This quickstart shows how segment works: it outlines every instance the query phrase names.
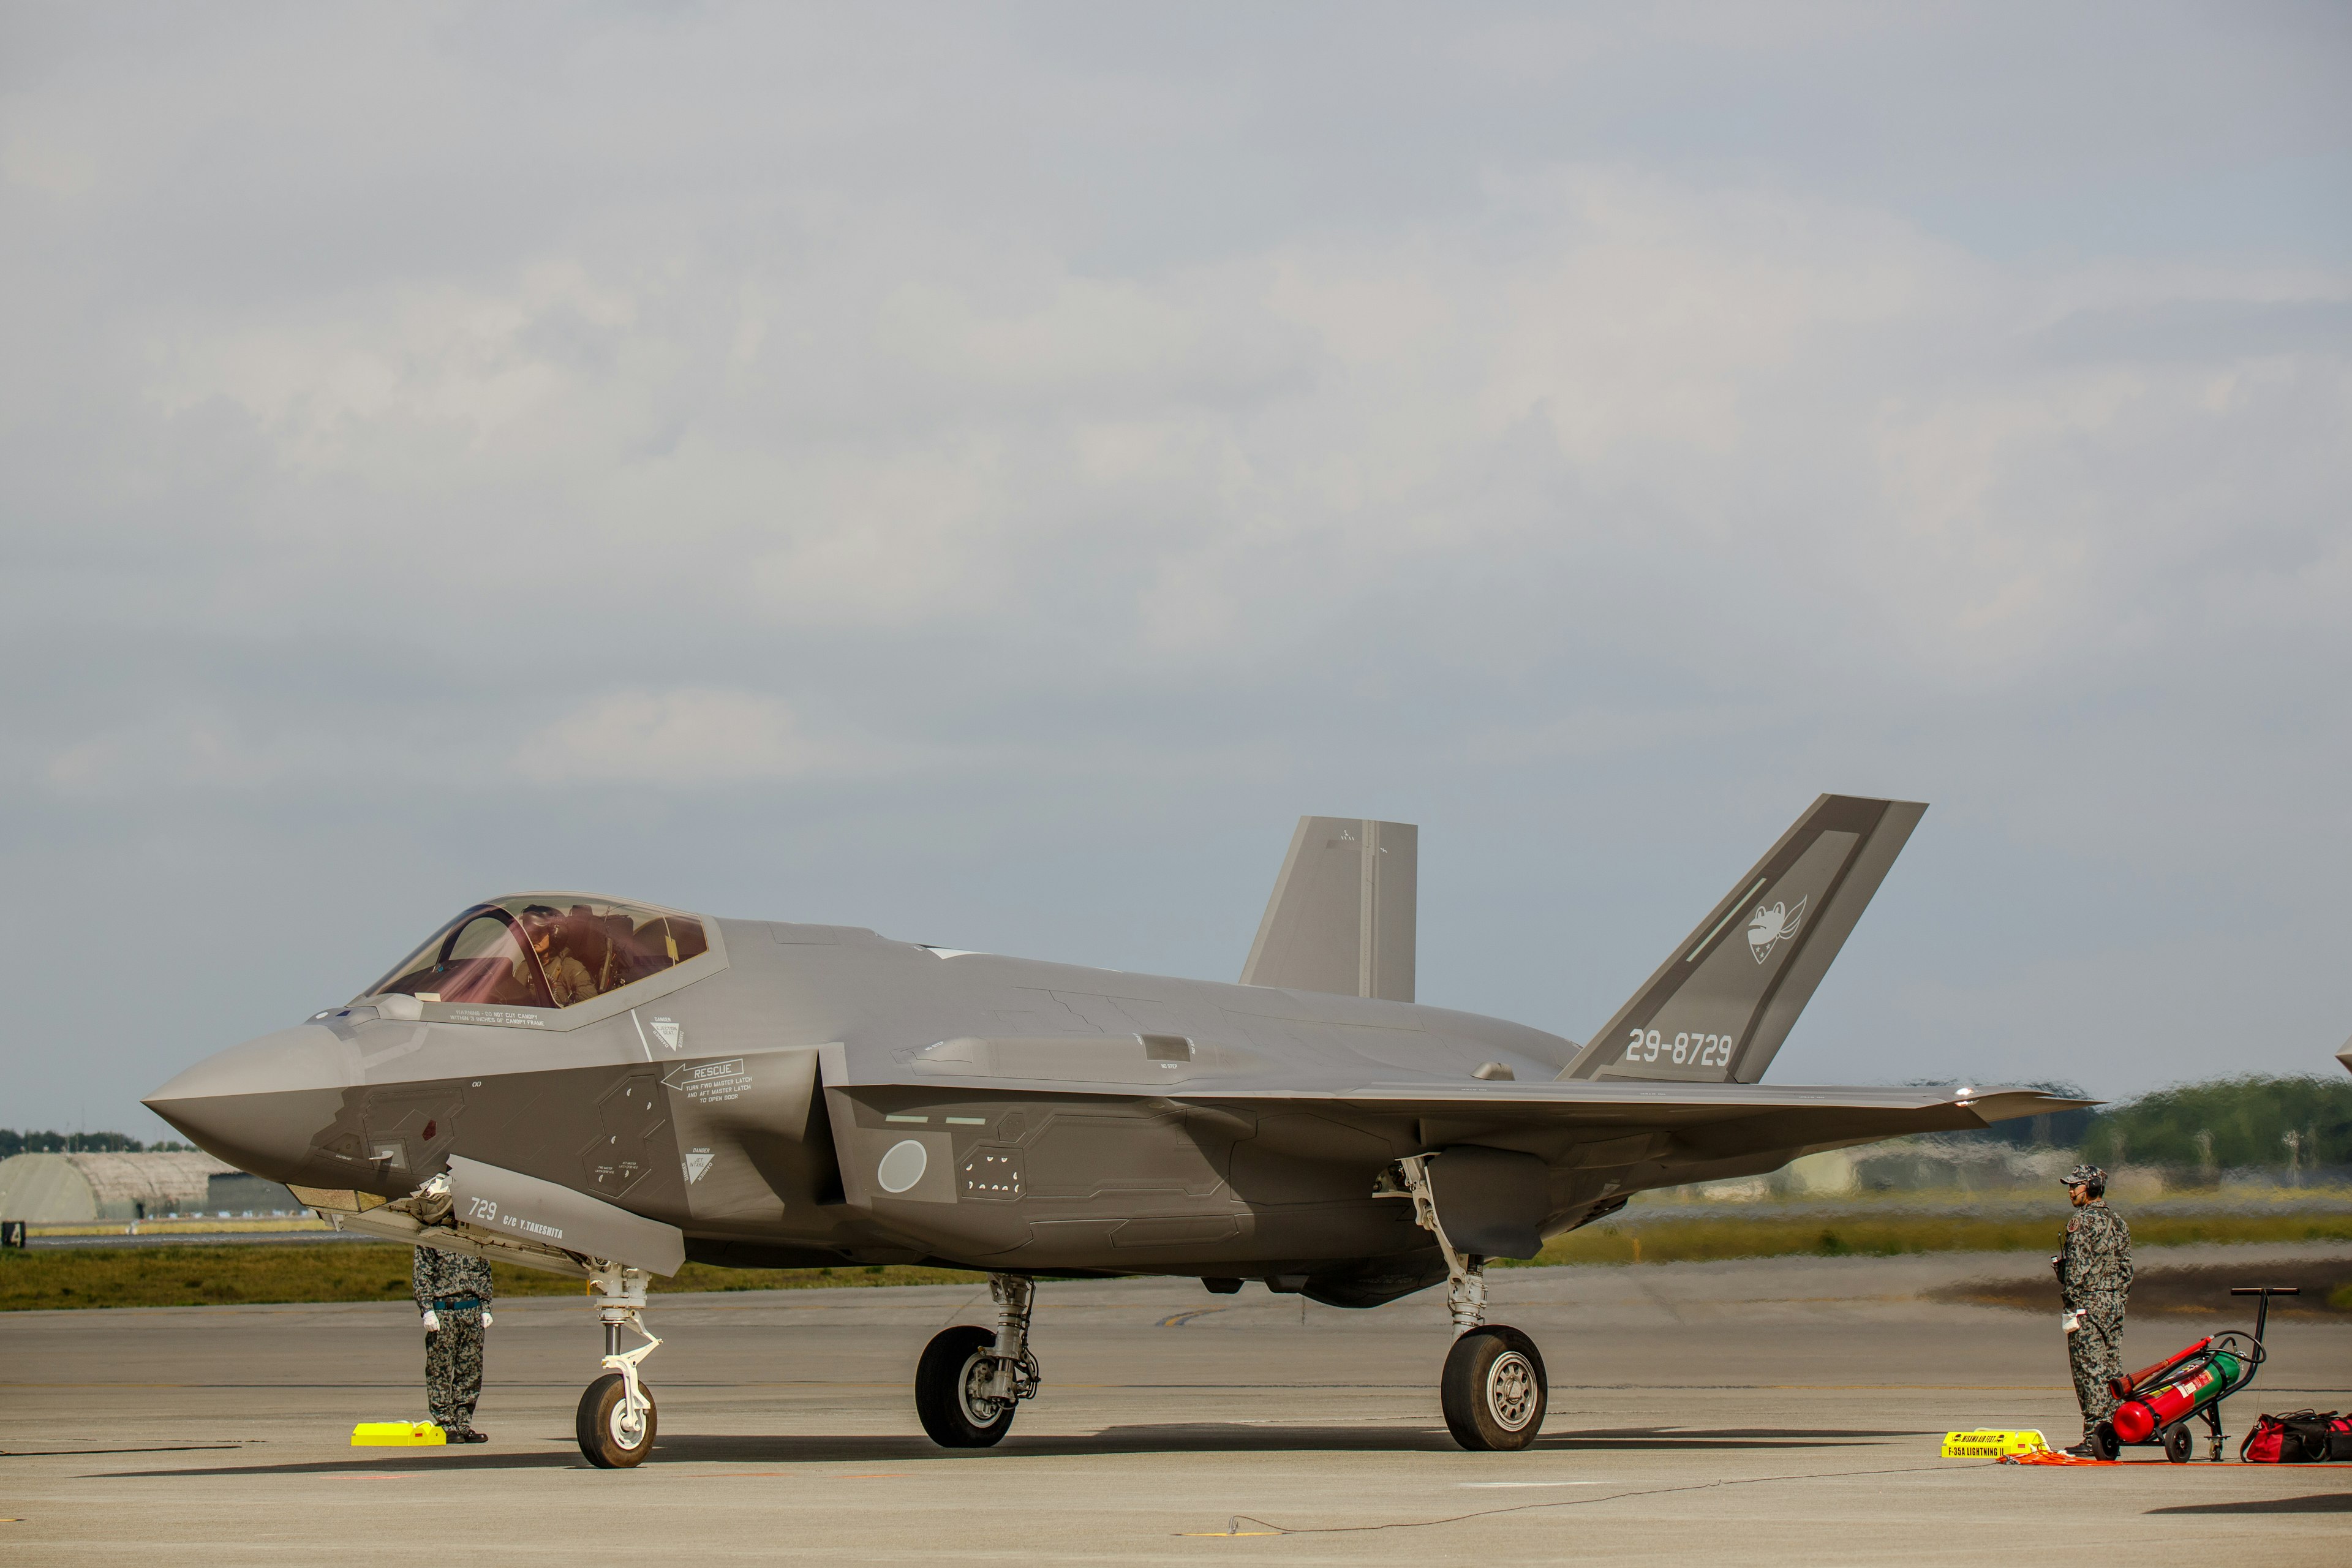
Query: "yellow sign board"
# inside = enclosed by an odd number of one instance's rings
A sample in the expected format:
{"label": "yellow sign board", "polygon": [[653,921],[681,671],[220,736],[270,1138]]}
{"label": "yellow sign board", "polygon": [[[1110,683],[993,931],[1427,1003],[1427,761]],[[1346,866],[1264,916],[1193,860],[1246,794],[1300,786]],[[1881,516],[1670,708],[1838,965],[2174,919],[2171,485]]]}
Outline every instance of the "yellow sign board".
{"label": "yellow sign board", "polygon": [[1943,1458],[1998,1458],[2045,1450],[2049,1447],[2040,1430],[1998,1430],[1948,1431],[1940,1452]]}
{"label": "yellow sign board", "polygon": [[386,1423],[361,1423],[354,1426],[351,1442],[352,1447],[444,1446],[446,1440],[444,1429],[430,1422],[390,1422]]}

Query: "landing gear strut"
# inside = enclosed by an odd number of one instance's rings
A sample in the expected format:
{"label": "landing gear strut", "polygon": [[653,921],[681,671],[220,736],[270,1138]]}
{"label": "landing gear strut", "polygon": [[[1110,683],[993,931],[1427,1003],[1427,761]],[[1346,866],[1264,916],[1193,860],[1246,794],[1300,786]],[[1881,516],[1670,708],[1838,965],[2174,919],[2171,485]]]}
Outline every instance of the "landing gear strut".
{"label": "landing gear strut", "polygon": [[1488,1324],[1484,1257],[1458,1252],[1446,1236],[1438,1216],[1428,1167],[1434,1156],[1413,1155],[1400,1160],[1376,1195],[1411,1197],[1416,1222],[1433,1236],[1448,1268],[1447,1300],[1456,1336],[1441,1373],[1441,1405],[1448,1429],[1463,1447],[1473,1450],[1516,1450],[1529,1447],[1541,1429],[1548,1396],[1547,1376],[1540,1353],[1530,1338],[1514,1328]]}
{"label": "landing gear strut", "polygon": [[[663,1342],[644,1327],[641,1317],[649,1277],[643,1269],[598,1260],[590,1276],[590,1284],[603,1297],[597,1305],[606,1349],[601,1364],[609,1370],[587,1385],[576,1412],[576,1437],[584,1458],[598,1468],[635,1468],[651,1452],[657,1427],[657,1413],[652,1394],[642,1381],[638,1364]],[[621,1330],[625,1325],[646,1342],[625,1353],[621,1349]]]}
{"label": "landing gear strut", "polygon": [[1032,1278],[1008,1273],[991,1273],[990,1289],[999,1317],[995,1332],[972,1325],[945,1330],[928,1344],[919,1363],[915,1385],[917,1410],[923,1427],[935,1442],[945,1447],[986,1447],[998,1443],[1008,1431],[1018,1402],[1034,1397],[1042,1383],[1040,1370],[1026,1343],[1035,1287]]}

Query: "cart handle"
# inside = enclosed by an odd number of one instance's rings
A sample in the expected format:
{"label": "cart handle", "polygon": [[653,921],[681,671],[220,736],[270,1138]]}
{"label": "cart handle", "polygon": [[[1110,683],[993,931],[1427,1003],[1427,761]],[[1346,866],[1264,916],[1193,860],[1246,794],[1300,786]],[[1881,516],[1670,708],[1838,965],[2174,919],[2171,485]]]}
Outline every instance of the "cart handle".
{"label": "cart handle", "polygon": [[2299,1287],[2232,1287],[2230,1293],[2233,1296],[2253,1296],[2259,1298],[2254,1337],[2258,1344],[2264,1337],[2269,1300],[2273,1296],[2299,1296]]}

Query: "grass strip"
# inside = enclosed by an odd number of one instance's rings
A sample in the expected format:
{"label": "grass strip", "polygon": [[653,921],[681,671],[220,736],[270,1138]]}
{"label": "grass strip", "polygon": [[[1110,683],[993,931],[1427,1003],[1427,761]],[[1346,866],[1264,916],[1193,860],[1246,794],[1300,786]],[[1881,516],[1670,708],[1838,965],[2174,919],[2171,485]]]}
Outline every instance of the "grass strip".
{"label": "grass strip", "polygon": [[[2058,1251],[2063,1242],[2063,1211],[2044,1217],[2011,1219],[1958,1215],[1841,1215],[1709,1217],[1683,1221],[1645,1218],[1638,1227],[1602,1223],[1554,1238],[1530,1265],[1655,1263],[1799,1256],[1887,1257],[1942,1251]],[[2352,1240],[2352,1215],[2147,1215],[2136,1220],[2126,1214],[2134,1242],[2140,1247]]]}
{"label": "grass strip", "polygon": [[[40,1248],[0,1253],[0,1310],[86,1308],[411,1300],[410,1249],[395,1244],[351,1243],[330,1246],[214,1245],[125,1248]],[[824,1269],[730,1269],[688,1263],[675,1279],[653,1280],[656,1292],[762,1290],[982,1281],[984,1274],[912,1266],[846,1266]],[[582,1280],[493,1263],[497,1297],[578,1296],[584,1288]]]}

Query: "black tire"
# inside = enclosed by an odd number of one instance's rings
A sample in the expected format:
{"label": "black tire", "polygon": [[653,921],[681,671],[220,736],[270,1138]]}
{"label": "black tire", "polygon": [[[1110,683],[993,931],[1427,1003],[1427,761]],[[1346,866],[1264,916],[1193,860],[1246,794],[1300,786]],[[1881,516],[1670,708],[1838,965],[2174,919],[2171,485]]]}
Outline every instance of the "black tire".
{"label": "black tire", "polygon": [[2103,1420],[2095,1426],[2092,1436],[2092,1446],[2097,1458],[2104,1460],[2115,1461],[2119,1457],[2121,1444],[2112,1425]]}
{"label": "black tire", "polygon": [[2163,1436],[2163,1447],[2168,1460],[2175,1464],[2185,1464],[2190,1460],[2193,1446],[2192,1435],[2185,1424],[2176,1424],[2167,1429]]}
{"label": "black tire", "polygon": [[916,1411],[926,1432],[939,1446],[950,1448],[979,1448],[995,1446],[1010,1429],[1016,1407],[1009,1402],[1000,1406],[973,1396],[974,1383],[992,1375],[995,1334],[977,1326],[961,1326],[943,1331],[929,1342],[919,1361],[915,1381]]}
{"label": "black tire", "polygon": [[1542,1427],[1549,1388],[1543,1361],[1532,1340],[1516,1329],[1490,1325],[1459,1336],[1447,1355],[1441,1381],[1441,1403],[1447,1426],[1462,1447],[1475,1451],[1513,1451],[1531,1447]]}
{"label": "black tire", "polygon": [[624,1429],[625,1380],[619,1373],[605,1373],[586,1387],[577,1408],[575,1429],[579,1448],[591,1465],[604,1468],[635,1468],[653,1449],[657,1428],[657,1413],[650,1389],[640,1384],[646,1405],[641,1433],[632,1434]]}

